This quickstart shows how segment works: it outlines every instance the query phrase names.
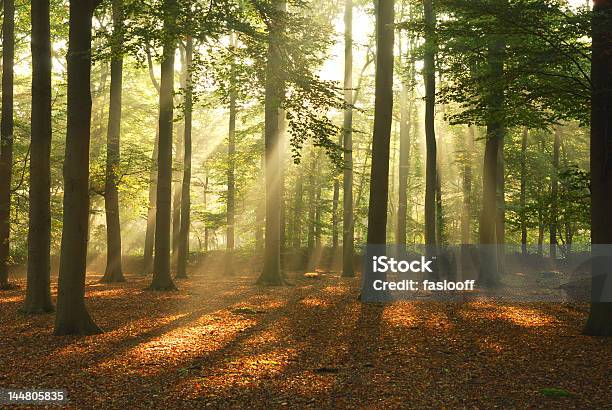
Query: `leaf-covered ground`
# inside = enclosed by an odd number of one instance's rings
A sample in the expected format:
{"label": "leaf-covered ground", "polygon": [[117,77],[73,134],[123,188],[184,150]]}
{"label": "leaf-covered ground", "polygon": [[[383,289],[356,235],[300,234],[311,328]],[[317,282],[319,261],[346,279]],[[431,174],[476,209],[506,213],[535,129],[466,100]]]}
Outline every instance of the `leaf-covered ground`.
{"label": "leaf-covered ground", "polygon": [[178,283],[179,292],[160,293],[144,291],[149,279],[128,275],[129,282],[116,285],[98,284],[99,275],[88,275],[87,304],[93,317],[106,333],[89,337],[56,337],[52,335],[54,315],[24,317],[17,312],[23,301],[24,288],[0,293],[0,387],[67,388],[71,408],[266,408],[287,407],[302,408],[495,407],[612,408],[612,340],[579,335],[587,313],[586,305],[520,304],[406,302],[384,305],[358,303],[359,279],[346,280],[327,273],[315,278],[296,277],[293,287],[264,288],[253,285],[254,276],[238,276],[222,280],[204,274]]}

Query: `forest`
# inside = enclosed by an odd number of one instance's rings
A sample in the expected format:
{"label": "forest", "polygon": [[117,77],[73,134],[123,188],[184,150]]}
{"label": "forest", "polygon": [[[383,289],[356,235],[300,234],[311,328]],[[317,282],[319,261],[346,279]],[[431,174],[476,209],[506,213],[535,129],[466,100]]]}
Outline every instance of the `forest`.
{"label": "forest", "polygon": [[[505,407],[602,408],[611,405],[612,293],[612,183],[608,154],[612,147],[612,1],[605,0],[1,0],[0,223],[0,404],[56,404],[88,408],[358,408]],[[388,270],[393,256],[406,258],[405,270]]]}

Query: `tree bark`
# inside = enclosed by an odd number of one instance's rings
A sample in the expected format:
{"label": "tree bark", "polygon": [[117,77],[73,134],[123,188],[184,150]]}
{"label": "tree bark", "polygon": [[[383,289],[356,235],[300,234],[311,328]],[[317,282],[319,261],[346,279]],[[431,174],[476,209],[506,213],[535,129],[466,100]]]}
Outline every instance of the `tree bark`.
{"label": "tree bark", "polygon": [[170,231],[172,191],[172,150],[173,116],[174,68],[176,41],[169,33],[173,24],[173,11],[176,6],[176,0],[164,0],[165,13],[164,18],[164,27],[168,35],[163,46],[163,59],[161,65],[161,74],[159,108],[159,129],[157,195],[155,241],[153,278],[149,290],[177,290],[171,276],[171,254]]}
{"label": "tree bark", "polygon": [[425,201],[425,242],[428,248],[436,248],[436,203],[435,194],[436,190],[437,158],[437,147],[435,135],[435,94],[436,90],[435,71],[435,52],[436,46],[434,38],[436,27],[436,17],[432,0],[424,0],[425,40],[424,63],[423,73],[425,85],[425,122],[426,154],[426,171],[425,182],[426,186]]}
{"label": "tree bark", "polygon": [[[400,96],[400,129],[399,166],[398,175],[399,179],[398,184],[399,188],[398,197],[397,229],[396,238],[396,242],[401,245],[406,245],[407,225],[408,191],[407,193],[408,176],[410,167],[410,121],[409,123],[411,107],[408,106],[408,85],[406,79],[402,76]],[[404,62],[402,55],[401,40],[399,46],[400,61]]]}
{"label": "tree bark", "polygon": [[107,261],[105,273],[101,281],[109,283],[125,281],[122,270],[122,254],[119,206],[118,181],[117,171],[120,165],[120,144],[121,126],[123,59],[121,47],[123,40],[123,0],[112,0],[113,25],[114,29],[112,44],[110,97],[110,103],[107,136],[107,148],[105,194],[104,198],[106,213],[107,241]]}
{"label": "tree bark", "polygon": [[[609,0],[596,2],[592,23],[592,30],[593,36],[591,78],[593,86],[591,116],[591,159],[590,166],[592,179],[591,184],[592,201],[591,210],[591,239],[593,245],[606,245],[609,254],[609,248],[612,243],[612,220],[609,216],[609,212],[612,207],[612,180],[608,158],[612,146],[610,142],[612,138],[610,129],[612,117],[612,5]],[[598,295],[612,278],[609,257],[606,263],[593,263],[592,270],[592,299],[589,317],[583,333],[587,335],[598,336],[612,336],[612,303],[599,300]]]}
{"label": "tree bark", "polygon": [[[142,275],[147,275],[153,272],[154,243],[155,231],[156,208],[157,194],[157,170],[156,166],[158,159],[159,125],[156,130],[156,134],[154,142],[154,148],[152,154],[151,163],[156,165],[150,170],[148,204],[147,215],[147,221],[145,238],[143,261],[144,260]],[[148,69],[150,78],[153,85],[159,94],[160,90],[160,86],[154,74],[153,63],[150,52],[147,52]],[[159,109],[158,114],[159,117]]]}
{"label": "tree bark", "polygon": [[472,191],[472,177],[473,173],[472,166],[474,148],[475,134],[474,126],[469,126],[466,141],[462,183],[463,197],[463,202],[461,224],[461,232],[462,244],[471,244],[471,213]]}
{"label": "tree bark", "polygon": [[85,306],[85,283],[89,206],[89,157],[91,114],[92,106],[90,86],[91,72],[91,44],[93,11],[98,2],[90,0],[70,0],[69,42],[67,60],[68,89],[67,94],[67,129],[65,155],[63,171],[64,177],[63,222],[55,331],[56,335],[78,334],[85,335],[100,333],[101,329],[94,323]]}
{"label": "tree bark", "polygon": [[10,224],[11,190],[13,152],[14,112],[13,102],[15,41],[14,30],[15,8],[13,0],[4,0],[4,14],[2,28],[2,109],[0,121],[0,289],[9,289],[8,272],[10,260]]}
{"label": "tree bark", "polygon": [[354,226],[353,203],[353,141],[352,137],[353,115],[352,106],[355,102],[353,97],[352,82],[353,56],[352,23],[353,17],[353,4],[352,0],[345,0],[345,10],[344,19],[345,25],[344,42],[345,50],[344,81],[344,98],[346,105],[344,112],[343,131],[344,166],[343,173],[343,231],[342,248],[343,252],[342,273],[342,277],[355,277],[353,260],[354,248]]}
{"label": "tree bark", "polygon": [[[227,189],[227,224],[226,247],[226,255],[225,272],[226,276],[233,275],[233,256],[235,245],[235,207],[236,185],[235,177],[236,135],[236,122],[237,110],[235,84],[235,80],[232,76],[230,80],[229,111],[228,148]],[[233,32],[230,37],[230,47],[236,47],[236,39]],[[233,76],[235,70],[233,61],[231,71]]]}
{"label": "tree bark", "polygon": [[192,85],[193,81],[192,75],[193,57],[193,38],[189,36],[186,42],[185,74],[186,82],[184,108],[184,164],[181,195],[181,212],[180,219],[181,223],[179,236],[177,270],[176,278],[187,278],[187,267],[189,256],[189,245],[190,211],[191,206],[190,195],[191,174],[192,162],[192,119],[193,97]]}
{"label": "tree bark", "polygon": [[390,142],[392,119],[393,97],[393,59],[394,37],[394,0],[379,0],[377,4],[376,27],[377,54],[376,61],[374,127],[372,149],[371,175],[368,220],[367,244],[372,245],[386,245],[386,236],[388,201]]}
{"label": "tree bark", "polygon": [[554,137],[552,165],[553,166],[551,178],[551,197],[550,220],[549,232],[550,250],[550,257],[552,262],[556,259],[557,241],[558,211],[558,185],[559,161],[561,137],[561,130],[555,126]]}
{"label": "tree bark", "polygon": [[521,245],[522,255],[525,256],[528,254],[527,245],[527,232],[526,207],[526,183],[527,179],[526,170],[526,159],[528,139],[529,132],[527,127],[523,128],[522,138],[520,160],[520,215],[521,237]]}
{"label": "tree bark", "polygon": [[25,302],[22,311],[26,313],[42,313],[54,311],[50,290],[50,247],[51,223],[50,200],[51,179],[50,170],[50,152],[52,137],[51,94],[51,73],[52,65],[50,31],[50,7],[49,0],[40,0],[32,3],[31,8],[32,32],[31,48],[32,52],[32,94],[30,172],[28,250],[27,283]]}
{"label": "tree bark", "polygon": [[502,133],[498,146],[497,159],[496,185],[497,183],[496,194],[496,235],[498,272],[501,276],[505,271],[505,183],[504,136]]}
{"label": "tree bark", "polygon": [[264,265],[257,282],[266,285],[281,285],[285,282],[281,266],[281,229],[280,210],[282,206],[282,191],[281,180],[284,154],[280,151],[284,145],[281,139],[280,124],[281,107],[284,96],[284,84],[282,70],[282,61],[281,48],[284,29],[284,16],[287,5],[285,0],[273,0],[273,6],[279,15],[269,21],[269,32],[265,87],[265,178],[266,200],[266,219]]}
{"label": "tree bark", "polygon": [[[486,98],[488,111],[486,120],[487,126],[487,137],[486,141],[483,171],[483,203],[480,221],[480,233],[481,255],[480,283],[484,286],[493,287],[499,285],[499,271],[497,249],[497,216],[498,167],[499,151],[505,131],[501,119],[504,101],[503,90],[498,87],[494,87]],[[488,65],[490,78],[500,78],[503,74],[503,51],[505,47],[504,42],[498,39],[494,39],[489,47]]]}

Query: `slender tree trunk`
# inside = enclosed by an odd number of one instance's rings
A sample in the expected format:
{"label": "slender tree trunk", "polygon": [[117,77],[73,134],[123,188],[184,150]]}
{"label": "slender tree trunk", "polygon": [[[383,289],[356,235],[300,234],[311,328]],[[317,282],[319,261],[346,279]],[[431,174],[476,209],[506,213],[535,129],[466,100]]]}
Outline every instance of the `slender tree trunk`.
{"label": "slender tree trunk", "polygon": [[504,135],[502,134],[498,145],[497,160],[497,170],[496,174],[497,180],[496,203],[496,233],[498,273],[502,275],[505,271],[505,188],[504,143]]}
{"label": "slender tree trunk", "polygon": [[[146,233],[145,235],[144,254],[143,275],[147,275],[153,273],[153,259],[155,228],[156,210],[157,190],[157,165],[158,159],[159,126],[157,126],[153,152],[152,154],[151,163],[156,165],[151,168],[149,180],[149,188]],[[153,85],[159,94],[160,90],[160,86],[155,76],[153,66],[153,62],[150,51],[147,49],[148,72]],[[159,117],[159,108],[158,115]]]}
{"label": "slender tree trunk", "polygon": [[[497,249],[497,238],[496,234],[497,218],[498,162],[500,145],[503,141],[504,127],[500,119],[503,108],[503,90],[493,89],[487,97],[487,103],[489,112],[487,118],[487,138],[485,146],[485,151],[483,171],[483,203],[480,222],[481,266],[480,273],[480,281],[483,286],[493,287],[499,285],[499,271]],[[493,78],[500,78],[503,74],[503,52],[505,45],[503,41],[495,39],[489,47],[489,75]]]}
{"label": "slender tree trunk", "polygon": [[274,0],[273,5],[280,15],[270,22],[269,39],[266,72],[265,99],[265,178],[266,200],[266,220],[264,265],[257,283],[269,285],[281,285],[285,282],[281,268],[281,223],[279,210],[282,206],[282,189],[280,177],[283,173],[282,171],[284,154],[280,151],[284,145],[281,140],[280,119],[281,107],[284,95],[284,84],[282,70],[282,57],[280,47],[283,38],[285,13],[287,5],[285,0]]}
{"label": "slender tree trunk", "polygon": [[345,12],[344,16],[345,28],[345,39],[344,92],[344,100],[347,105],[344,111],[343,132],[344,165],[343,174],[343,235],[342,244],[343,248],[342,277],[355,277],[353,262],[354,246],[354,226],[353,203],[353,144],[352,133],[353,113],[352,106],[355,102],[353,97],[352,82],[353,56],[352,24],[353,4],[353,0],[345,0]]}
{"label": "slender tree trunk", "polygon": [[[608,161],[610,148],[612,115],[612,3],[608,0],[601,0],[596,3],[592,24],[593,39],[591,76],[593,87],[591,115],[591,159],[590,163],[592,180],[591,185],[592,200],[591,211],[591,239],[593,245],[598,246],[606,245],[608,255],[612,241],[612,219],[608,216],[612,207],[612,178]],[[592,268],[592,299],[589,317],[583,333],[588,335],[599,336],[612,336],[612,302],[609,302],[610,294],[610,283],[612,279],[610,257],[605,257],[599,262],[594,261]],[[604,287],[608,289],[606,293],[608,301],[599,299],[599,294],[603,293]]]}
{"label": "slender tree trunk", "polygon": [[[331,258],[333,258],[337,251],[339,244],[339,217],[338,213],[340,192],[340,183],[338,177],[334,177],[334,181],[332,199],[332,245]],[[339,146],[343,146],[342,135],[341,133],[340,137]]]}
{"label": "slender tree trunk", "polygon": [[556,259],[557,241],[558,211],[558,186],[559,160],[561,137],[561,131],[559,128],[555,128],[553,150],[551,184],[551,197],[550,220],[549,230],[550,250],[550,256],[552,262]]}
{"label": "slender tree trunk", "polygon": [[302,237],[301,239],[302,223],[303,195],[303,175],[301,172],[297,179],[296,186],[294,202],[293,228],[292,237],[292,247],[295,251],[299,251],[301,249]]}
{"label": "slender tree trunk", "polygon": [[121,45],[123,41],[123,0],[113,0],[112,7],[114,34],[112,47],[111,68],[110,103],[107,136],[107,158],[106,163],[105,200],[107,235],[107,261],[106,270],[101,282],[122,282],[126,280],[123,275],[121,262],[122,254],[120,220],[119,211],[118,178],[117,171],[120,165],[120,145],[121,125],[123,58],[121,54]]}
{"label": "slender tree trunk", "polygon": [[149,190],[146,231],[145,235],[143,275],[150,275],[153,271],[153,263],[155,228],[157,192],[157,168],[158,150],[159,130],[157,130],[155,138],[154,149],[152,155],[152,164],[156,164],[152,168],[150,173],[149,182],[150,183]]}
{"label": "slender tree trunk", "polygon": [[184,108],[184,165],[181,194],[181,208],[179,241],[177,269],[176,278],[186,278],[189,255],[190,209],[191,209],[190,192],[192,158],[192,116],[193,98],[192,85],[193,81],[192,76],[193,54],[193,37],[187,37],[185,54],[186,54],[185,74],[186,82]]}
{"label": "slender tree trunk", "polygon": [[368,222],[367,243],[371,245],[386,245],[386,236],[388,201],[389,173],[390,143],[392,119],[393,95],[393,59],[394,37],[394,0],[379,0],[377,5],[376,32],[377,52],[375,84],[375,106],[371,172],[370,192],[368,216]]}
{"label": "slender tree trunk", "polygon": [[9,289],[8,272],[10,260],[10,244],[9,240],[10,230],[11,188],[13,151],[13,129],[14,125],[13,110],[13,98],[15,43],[14,28],[15,8],[13,0],[3,0],[4,10],[2,29],[2,109],[0,121],[0,289]]}
{"label": "slender tree trunk", "polygon": [[[172,150],[173,116],[174,68],[176,41],[170,34],[163,45],[163,59],[161,65],[159,133],[156,222],[153,278],[149,290],[175,290],[176,286],[172,280],[170,266],[171,262],[170,253],[171,249],[170,238],[171,205],[172,195]],[[176,0],[164,0],[164,7],[165,11],[164,24],[166,32],[170,32],[173,21],[173,11],[176,6]]]}
{"label": "slender tree trunk", "polygon": [[[178,263],[178,251],[180,231],[181,221],[180,222],[181,214],[182,183],[184,156],[184,124],[182,129],[178,123],[177,137],[175,143],[175,150],[176,156],[172,174],[172,181],[174,188],[172,198],[172,216],[171,239],[172,250],[171,251],[172,258],[171,263],[171,269],[176,268]],[[185,89],[185,83],[183,79],[181,79],[181,88]]]}
{"label": "slender tree trunk", "polygon": [[315,227],[316,199],[315,195],[317,182],[315,177],[317,164],[319,159],[318,155],[313,152],[309,171],[308,196],[308,222],[307,245],[308,255],[309,261],[311,261],[313,254],[315,242]]}
{"label": "slender tree trunk", "polygon": [[49,0],[42,0],[31,3],[32,31],[32,103],[31,126],[30,178],[27,285],[25,302],[22,312],[27,313],[39,313],[50,312],[54,310],[51,300],[50,285],[50,242],[51,228],[50,195],[51,184],[50,173],[50,152],[52,136],[51,94],[51,71],[52,65],[50,33],[50,7]]}
{"label": "slender tree trunk", "polygon": [[434,38],[436,27],[436,17],[432,0],[424,0],[425,39],[424,67],[423,71],[425,86],[425,105],[425,133],[427,153],[426,156],[426,170],[425,183],[426,187],[425,200],[425,242],[428,248],[436,248],[436,206],[435,199],[437,164],[436,166],[437,154],[437,147],[435,135],[435,94],[436,90],[435,75],[435,50],[436,46]]}
{"label": "slender tree trunk", "polygon": [[[399,169],[398,171],[399,181],[397,225],[396,242],[401,245],[405,245],[406,241],[408,197],[407,187],[408,183],[408,177],[410,166],[410,108],[408,102],[409,93],[408,86],[406,79],[402,76],[400,96],[400,142]],[[402,56],[401,40],[399,46],[400,61],[405,61]]]}
{"label": "slender tree trunk", "polygon": [[[228,149],[227,188],[227,224],[226,247],[226,252],[225,275],[233,275],[233,256],[235,245],[235,198],[236,194],[235,177],[235,165],[236,143],[235,139],[237,110],[236,101],[235,82],[234,78],[230,78],[229,113]],[[235,35],[232,33],[230,37],[230,46],[235,48],[236,44]],[[232,64],[232,72],[235,70]]]}
{"label": "slender tree trunk", "polygon": [[526,184],[527,180],[526,169],[526,159],[528,139],[529,132],[527,127],[523,128],[522,138],[520,160],[520,215],[521,237],[521,243],[522,255],[526,256],[528,252],[527,247],[527,229],[526,206]]}
{"label": "slender tree trunk", "polygon": [[90,86],[91,72],[91,39],[93,12],[98,3],[91,0],[71,0],[70,5],[69,42],[67,60],[68,89],[67,94],[67,129],[65,155],[63,171],[64,177],[63,222],[55,331],[55,335],[81,334],[99,334],[102,330],[94,323],[85,306],[85,273],[86,268],[89,203],[89,157],[91,114],[92,107]]}
{"label": "slender tree trunk", "polygon": [[444,223],[442,202],[441,179],[440,163],[441,162],[437,161],[436,178],[436,190],[435,194],[436,206],[436,242],[438,246],[442,245],[444,236]]}
{"label": "slender tree trunk", "polygon": [[463,194],[463,202],[461,224],[461,230],[462,244],[471,244],[471,212],[472,190],[472,177],[473,173],[472,166],[474,148],[475,134],[474,126],[469,126],[466,141],[466,151],[463,168],[463,178],[462,182]]}

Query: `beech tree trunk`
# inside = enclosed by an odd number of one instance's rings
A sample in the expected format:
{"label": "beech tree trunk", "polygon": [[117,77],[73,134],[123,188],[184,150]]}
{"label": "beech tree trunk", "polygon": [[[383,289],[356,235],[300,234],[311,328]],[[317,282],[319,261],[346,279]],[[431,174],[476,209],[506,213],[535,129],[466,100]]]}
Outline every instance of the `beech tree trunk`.
{"label": "beech tree trunk", "polygon": [[423,72],[425,87],[425,124],[426,152],[425,199],[425,242],[428,247],[436,247],[436,205],[435,201],[437,164],[437,147],[435,135],[435,94],[436,90],[435,71],[435,37],[436,18],[432,0],[424,0],[425,40],[424,65]]}
{"label": "beech tree trunk", "polygon": [[389,178],[390,141],[391,134],[393,99],[393,80],[394,16],[394,0],[379,0],[377,4],[376,25],[376,38],[377,48],[375,86],[374,130],[373,135],[370,191],[368,217],[367,244],[372,245],[386,245]]}
{"label": "beech tree trunk", "polygon": [[[172,150],[173,116],[174,68],[176,41],[170,34],[163,45],[163,59],[161,65],[161,79],[160,83],[158,163],[156,220],[153,278],[149,290],[177,290],[171,276],[171,225],[172,179]],[[172,12],[176,6],[176,0],[164,0],[164,7],[165,11],[164,22],[165,31],[169,32],[174,23]]]}
{"label": "beech tree trunk", "polygon": [[461,224],[461,232],[462,244],[471,244],[471,213],[472,191],[472,174],[473,176],[472,164],[475,136],[475,131],[473,126],[470,126],[468,130],[466,141],[462,183],[463,197],[463,202]]}
{"label": "beech tree trunk", "polygon": [[107,148],[105,194],[104,198],[106,213],[107,241],[107,261],[105,273],[101,281],[109,283],[125,281],[122,270],[122,258],[121,235],[119,208],[118,181],[117,171],[120,165],[120,142],[121,128],[123,60],[121,48],[123,41],[123,0],[112,0],[112,8],[114,33],[112,43],[110,98],[109,114],[107,136]]}
{"label": "beech tree trunk", "polygon": [[[225,275],[233,275],[233,256],[235,245],[235,198],[236,194],[235,167],[236,145],[235,135],[236,133],[236,123],[237,109],[236,102],[235,79],[230,77],[229,114],[228,147],[227,190],[227,224],[226,247],[226,252]],[[232,33],[230,37],[230,45],[232,48],[236,46],[236,41],[235,34]],[[234,69],[232,64],[232,76]]]}
{"label": "beech tree trunk", "polygon": [[527,234],[526,203],[526,183],[527,179],[526,170],[526,158],[529,130],[525,127],[522,134],[522,138],[520,160],[520,215],[521,237],[521,243],[522,255],[526,256],[528,252],[527,247]]}
{"label": "beech tree trunk", "polygon": [[355,102],[353,97],[352,82],[353,56],[352,50],[353,46],[352,36],[353,4],[352,0],[345,0],[345,9],[344,20],[345,26],[344,41],[345,51],[344,82],[344,99],[347,106],[344,111],[343,132],[344,165],[343,176],[343,231],[342,248],[343,252],[342,263],[342,277],[355,277],[353,260],[354,248],[354,226],[353,203],[353,146],[352,131],[353,115],[352,106]]}
{"label": "beech tree trunk", "polygon": [[3,0],[4,10],[2,29],[2,109],[0,121],[0,289],[9,289],[8,274],[8,267],[10,260],[10,224],[11,190],[13,151],[13,130],[14,126],[13,109],[14,66],[15,48],[14,23],[15,15],[14,0]]}
{"label": "beech tree trunk", "polygon": [[[591,121],[591,159],[590,166],[592,179],[591,184],[592,201],[591,210],[591,233],[593,245],[605,244],[609,248],[612,243],[612,219],[608,216],[612,207],[612,178],[608,162],[609,153],[612,148],[610,142],[612,138],[611,132],[612,114],[612,3],[608,0],[600,0],[595,6],[592,24],[593,41],[591,74],[593,87],[592,96]],[[607,257],[607,263],[593,263],[592,270],[592,299],[589,317],[583,333],[587,335],[598,336],[612,336],[612,303],[600,300],[598,295],[612,278],[610,271],[611,267]]]}
{"label": "beech tree trunk", "polygon": [[186,270],[189,257],[190,207],[191,209],[190,193],[192,158],[192,117],[193,97],[192,86],[193,80],[192,76],[193,56],[193,38],[189,36],[186,42],[186,48],[185,52],[186,56],[186,83],[184,107],[184,165],[181,194],[181,209],[180,222],[181,222],[178,247],[177,278],[187,278],[187,274]]}
{"label": "beech tree trunk", "polygon": [[262,271],[257,282],[266,285],[281,285],[285,282],[281,267],[281,222],[282,192],[281,179],[284,154],[280,151],[284,145],[281,139],[280,115],[284,96],[284,83],[283,79],[281,47],[284,29],[284,15],[287,5],[285,0],[273,0],[273,7],[279,12],[279,16],[269,21],[269,33],[265,88],[265,178],[266,200],[266,218],[264,263]]}
{"label": "beech tree trunk", "polygon": [[[398,197],[397,229],[396,238],[396,242],[401,245],[405,245],[407,232],[408,184],[408,177],[410,166],[410,113],[411,109],[408,105],[409,90],[408,89],[407,79],[402,76],[400,96],[400,125],[399,168],[398,173],[399,179],[398,184],[399,188]],[[401,40],[399,46],[400,61],[405,62],[402,55]]]}
{"label": "beech tree trunk", "polygon": [[91,114],[92,106],[90,86],[91,72],[91,46],[93,10],[99,2],[91,0],[70,0],[69,38],[67,60],[68,89],[67,94],[67,128],[65,154],[63,171],[64,177],[63,221],[55,330],[55,335],[66,335],[71,334],[86,335],[100,333],[101,329],[94,323],[85,306],[85,284],[89,205],[89,157]]}
{"label": "beech tree trunk", "polygon": [[560,137],[561,130],[555,127],[553,150],[551,184],[551,197],[550,220],[549,232],[550,250],[550,257],[552,262],[556,259],[557,241],[558,211],[558,179],[561,136]]}
{"label": "beech tree trunk", "polygon": [[52,64],[50,30],[50,7],[49,0],[42,0],[31,3],[32,36],[31,40],[32,60],[32,102],[31,127],[30,172],[28,250],[27,283],[25,302],[22,312],[27,313],[42,313],[54,311],[51,300],[50,285],[50,247],[51,223],[50,200],[51,179],[50,170],[50,152],[52,136],[51,97],[51,72]]}
{"label": "beech tree trunk", "polygon": [[[493,287],[499,285],[499,272],[497,243],[497,219],[498,171],[499,148],[502,143],[505,130],[500,118],[502,114],[504,101],[503,90],[498,88],[489,91],[490,95],[487,98],[487,137],[486,141],[483,171],[483,202],[480,223],[481,265],[479,281],[484,286]],[[505,47],[504,42],[498,39],[494,39],[489,47],[488,65],[490,78],[501,78],[503,74],[503,51]]]}

